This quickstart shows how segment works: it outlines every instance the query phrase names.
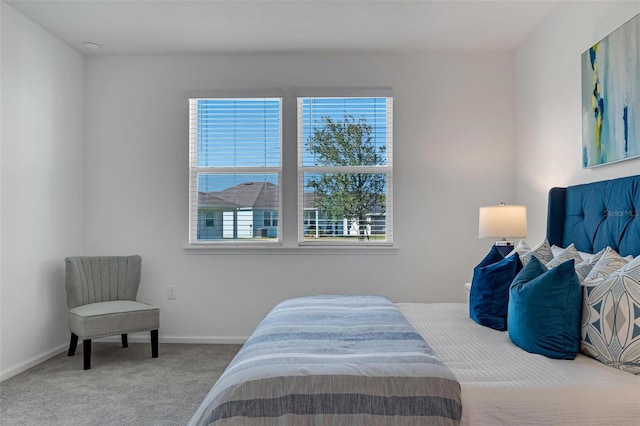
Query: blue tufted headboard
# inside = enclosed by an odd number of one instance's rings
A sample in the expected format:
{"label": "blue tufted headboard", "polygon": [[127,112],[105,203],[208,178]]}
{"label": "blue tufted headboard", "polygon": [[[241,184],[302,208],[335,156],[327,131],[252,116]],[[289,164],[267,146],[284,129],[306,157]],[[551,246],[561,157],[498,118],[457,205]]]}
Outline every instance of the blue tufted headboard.
{"label": "blue tufted headboard", "polygon": [[579,251],[594,253],[609,245],[623,256],[629,255],[640,256],[640,175],[627,177],[561,188],[552,188],[549,192],[548,206],[547,237],[550,243],[564,248],[573,242]]}

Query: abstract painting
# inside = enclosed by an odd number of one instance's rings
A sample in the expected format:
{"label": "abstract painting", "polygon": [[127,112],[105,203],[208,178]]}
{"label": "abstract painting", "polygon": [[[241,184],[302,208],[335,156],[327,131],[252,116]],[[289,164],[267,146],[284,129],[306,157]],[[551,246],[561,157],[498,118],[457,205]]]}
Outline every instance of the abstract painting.
{"label": "abstract painting", "polygon": [[629,159],[640,155],[640,13],[583,53],[581,58],[582,84],[583,167],[588,168]]}

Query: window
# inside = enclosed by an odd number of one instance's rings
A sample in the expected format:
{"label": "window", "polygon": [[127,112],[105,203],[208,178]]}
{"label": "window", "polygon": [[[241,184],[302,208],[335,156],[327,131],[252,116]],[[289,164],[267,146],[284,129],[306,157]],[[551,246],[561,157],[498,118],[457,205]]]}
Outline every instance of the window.
{"label": "window", "polygon": [[392,244],[392,97],[298,97],[298,243],[343,245],[347,244]]}
{"label": "window", "polygon": [[212,210],[205,210],[204,226],[207,228],[211,228],[215,226],[214,215],[214,211]]}
{"label": "window", "polygon": [[235,243],[280,241],[281,231],[278,218],[281,211],[281,144],[282,100],[278,98],[190,98],[189,103],[190,179],[189,204],[189,244],[205,244],[229,241]]}
{"label": "window", "polygon": [[264,226],[266,227],[277,226],[277,221],[278,223],[277,216],[277,212],[273,211],[265,211],[264,214]]}

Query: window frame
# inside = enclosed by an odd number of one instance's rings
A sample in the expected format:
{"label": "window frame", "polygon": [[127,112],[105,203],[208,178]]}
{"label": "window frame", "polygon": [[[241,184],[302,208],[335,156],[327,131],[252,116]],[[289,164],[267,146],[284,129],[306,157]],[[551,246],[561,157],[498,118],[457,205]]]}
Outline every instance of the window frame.
{"label": "window frame", "polygon": [[[209,94],[203,93],[187,95],[188,108],[189,174],[188,248],[197,248],[258,246],[279,246],[283,242],[282,220],[277,221],[277,237],[273,240],[237,239],[239,238],[202,240],[198,239],[198,220],[199,216],[198,181],[200,175],[209,174],[249,175],[254,174],[263,176],[270,174],[277,174],[277,211],[280,220],[282,213],[283,201],[282,183],[283,177],[283,113],[284,99],[282,94],[266,93],[243,94],[233,93]],[[277,100],[279,104],[279,153],[278,166],[226,167],[217,166],[213,167],[198,166],[198,137],[197,108],[192,103],[208,99],[231,100]],[[253,225],[249,225],[255,237],[255,231]]]}
{"label": "window frame", "polygon": [[[191,123],[188,123],[189,141],[189,165],[188,169],[189,181],[189,202],[187,222],[188,232],[188,242],[182,247],[186,255],[245,255],[281,254],[292,255],[304,254],[325,255],[360,255],[364,253],[371,255],[391,255],[396,253],[398,249],[397,242],[393,242],[393,217],[386,223],[388,235],[387,241],[374,244],[318,244],[298,241],[299,230],[304,220],[304,208],[300,205],[302,201],[294,187],[298,182],[298,164],[297,97],[390,97],[393,105],[393,93],[391,88],[294,88],[286,90],[276,89],[226,90],[186,92],[187,103],[186,120],[190,119],[189,100],[195,98],[280,98],[280,167],[277,168],[279,193],[277,226],[278,242],[195,240],[193,234],[192,221],[194,210],[197,218],[197,199],[193,202],[192,192],[194,183],[197,189],[197,178],[192,167],[193,157],[191,138]],[[387,199],[387,211],[392,211],[392,190]],[[393,142],[393,130],[391,126],[389,141]],[[387,182],[392,185],[392,169]],[[388,149],[388,155],[392,155],[392,144]],[[389,113],[393,125],[393,109]],[[217,167],[216,173],[222,171]],[[260,173],[267,172],[261,169]],[[234,171],[224,170],[230,173]]]}
{"label": "window frame", "polygon": [[[297,244],[301,247],[326,246],[331,247],[378,247],[393,246],[393,94],[386,90],[343,91],[338,89],[330,91],[314,91],[297,93],[296,102],[297,133],[296,137],[297,159],[297,215],[298,219]],[[366,166],[305,166],[303,157],[305,141],[303,137],[302,100],[311,98],[322,99],[386,98],[386,165]],[[304,204],[304,175],[315,173],[352,173],[385,174],[385,217],[385,241],[360,240],[328,241],[318,238],[314,240],[305,239],[305,225],[308,221]],[[316,220],[318,220],[317,209],[316,211]]]}

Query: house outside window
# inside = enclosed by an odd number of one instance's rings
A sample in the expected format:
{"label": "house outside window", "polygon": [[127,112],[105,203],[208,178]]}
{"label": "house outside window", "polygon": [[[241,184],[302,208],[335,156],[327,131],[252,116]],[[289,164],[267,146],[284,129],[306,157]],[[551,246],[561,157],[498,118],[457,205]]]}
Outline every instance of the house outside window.
{"label": "house outside window", "polygon": [[392,144],[393,138],[392,97],[298,97],[298,211],[299,219],[298,242],[302,244],[356,245],[390,245],[392,241]]}
{"label": "house outside window", "polygon": [[[237,243],[261,241],[279,241],[281,233],[278,219],[281,209],[281,189],[282,98],[190,98],[189,103],[189,139],[190,143],[189,244],[205,244],[230,242]],[[265,225],[265,213],[269,218],[269,226]]]}

